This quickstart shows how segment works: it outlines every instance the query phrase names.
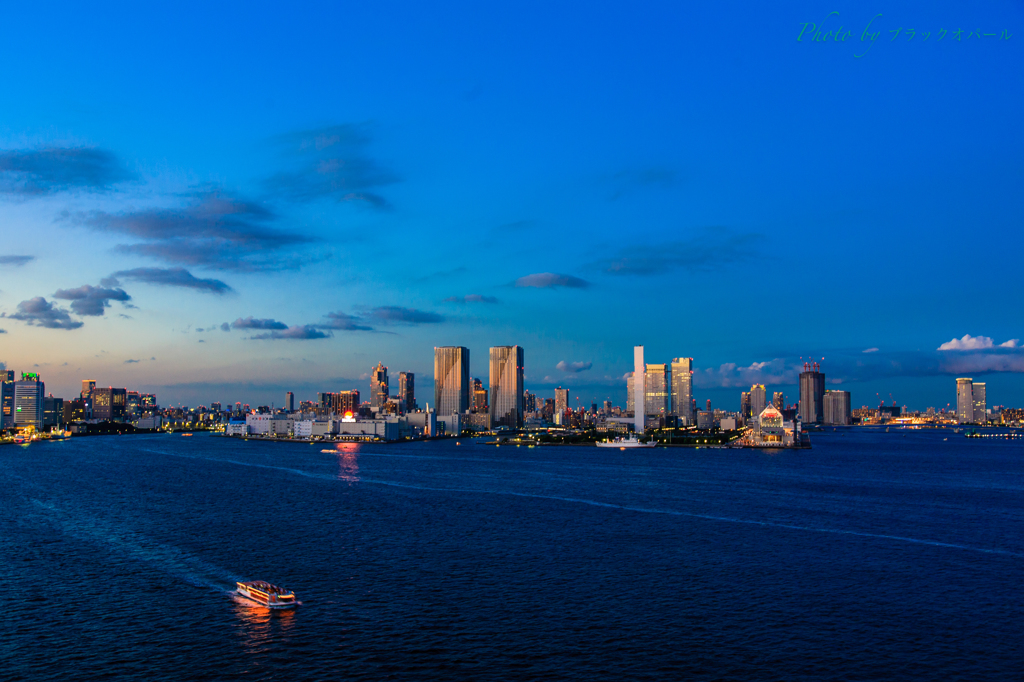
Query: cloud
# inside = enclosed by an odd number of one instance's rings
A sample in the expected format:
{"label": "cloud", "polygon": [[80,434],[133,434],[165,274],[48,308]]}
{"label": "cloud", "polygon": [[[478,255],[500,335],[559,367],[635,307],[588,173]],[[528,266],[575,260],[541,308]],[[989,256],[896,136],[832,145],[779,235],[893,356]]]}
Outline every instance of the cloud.
{"label": "cloud", "polygon": [[79,147],[51,148],[0,151],[0,193],[24,196],[40,196],[73,189],[83,189],[91,191],[105,191],[118,183],[133,179],[134,175],[126,170],[112,153],[101,149]]}
{"label": "cloud", "polygon": [[864,353],[874,353],[879,351],[879,348],[875,347],[874,347],[866,349],[861,352]]}
{"label": "cloud", "polygon": [[514,287],[527,288],[555,288],[559,287],[576,288],[585,288],[589,286],[589,282],[574,276],[547,272],[548,273],[538,273],[525,276],[518,279],[514,282]]}
{"label": "cloud", "polygon": [[350,315],[339,311],[326,314],[329,321],[315,325],[318,329],[356,330],[372,330],[372,327],[361,323],[363,319],[357,316]]}
{"label": "cloud", "polygon": [[730,387],[747,388],[754,384],[774,385],[785,384],[790,385],[797,382],[800,368],[796,363],[788,363],[783,359],[777,358],[769,361],[755,362],[747,366],[742,366],[735,363],[723,363],[717,368],[707,368],[702,371],[696,370],[693,375],[694,386],[701,388],[726,388]]}
{"label": "cloud", "polygon": [[76,314],[82,316],[102,316],[106,308],[110,307],[110,300],[125,302],[132,298],[121,288],[112,288],[94,287],[90,285],[83,285],[74,289],[59,289],[53,294],[54,298],[72,301],[70,305],[72,311]]}
{"label": "cloud", "polygon": [[302,263],[297,257],[284,255],[289,250],[309,244],[314,240],[295,231],[282,231],[272,227],[279,217],[263,204],[244,200],[224,192],[207,188],[197,190],[188,195],[184,206],[177,208],[149,208],[118,213],[96,211],[63,214],[63,218],[97,231],[126,235],[140,241],[118,245],[115,249],[122,253],[145,256],[174,264],[200,266],[218,269],[246,271],[275,270],[297,268]]}
{"label": "cloud", "polygon": [[278,137],[275,141],[285,150],[292,167],[269,178],[265,184],[268,193],[298,202],[307,202],[327,199],[339,202],[358,202],[375,209],[387,209],[391,204],[376,190],[399,181],[398,175],[382,167],[367,154],[370,137],[366,125],[343,124],[324,128],[297,132]]}
{"label": "cloud", "polygon": [[288,329],[288,325],[272,319],[256,319],[251,316],[246,318],[237,318],[231,325],[232,328],[239,329],[271,330],[284,330]]}
{"label": "cloud", "polygon": [[408,324],[432,324],[445,322],[445,318],[441,314],[409,308],[394,306],[380,306],[369,311],[368,316],[381,323]]}
{"label": "cloud", "polygon": [[197,278],[184,268],[139,267],[134,269],[115,272],[109,277],[100,281],[103,286],[119,286],[118,278],[122,278],[154,285],[190,288],[202,292],[222,295],[234,291],[231,287],[221,280]]}
{"label": "cloud", "polygon": [[229,332],[231,328],[230,324],[226,322],[225,322],[220,325],[220,329],[225,332]]}
{"label": "cloud", "polygon": [[0,328],[0,334],[5,334],[8,332],[4,329]]}
{"label": "cloud", "polygon": [[5,256],[0,256],[0,266],[6,265],[19,266],[23,266],[36,258],[35,256],[25,255],[7,255]]}
{"label": "cloud", "polygon": [[962,338],[958,339],[955,338],[940,345],[937,350],[942,351],[971,351],[998,348],[1018,348],[1020,341],[1019,339],[1011,339],[1001,344],[996,345],[992,338],[983,336],[973,337],[966,333]]}
{"label": "cloud", "polygon": [[444,302],[465,303],[489,303],[493,304],[499,302],[497,298],[478,294],[469,294],[471,295],[459,296],[454,296],[444,299]]}
{"label": "cloud", "polygon": [[124,364],[133,364],[138,363],[141,361],[137,359],[128,359],[124,361]]}
{"label": "cloud", "polygon": [[577,373],[588,370],[593,366],[593,362],[572,362],[570,363],[563,360],[559,362],[556,366],[557,369],[563,372],[572,373]]}
{"label": "cloud", "polygon": [[299,325],[286,328],[282,330],[274,328],[274,330],[264,334],[255,335],[249,338],[256,340],[275,339],[308,340],[330,338],[332,334],[319,331],[315,326],[309,325]]}
{"label": "cloud", "polygon": [[28,300],[20,302],[17,307],[17,312],[7,317],[25,322],[31,326],[38,326],[46,328],[72,330],[83,326],[83,322],[72,319],[68,311],[55,307],[53,303],[47,301],[42,297],[35,297]]}
{"label": "cloud", "polygon": [[710,271],[731,263],[743,260],[751,256],[753,247],[762,239],[761,235],[752,233],[736,234],[724,228],[707,228],[691,239],[675,241],[651,246],[626,248],[616,257],[595,262],[591,266],[613,275],[655,275],[681,269],[693,271]]}

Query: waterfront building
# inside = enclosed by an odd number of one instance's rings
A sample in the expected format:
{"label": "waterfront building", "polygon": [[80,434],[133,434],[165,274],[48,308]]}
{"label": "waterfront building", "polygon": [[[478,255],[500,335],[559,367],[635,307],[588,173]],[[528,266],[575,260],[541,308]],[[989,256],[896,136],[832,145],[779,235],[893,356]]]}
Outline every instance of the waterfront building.
{"label": "waterfront building", "polygon": [[987,408],[986,383],[974,382],[972,385],[973,422],[977,424],[987,424]]}
{"label": "waterfront building", "polygon": [[555,391],[554,413],[556,417],[560,414],[564,415],[564,414],[568,408],[569,398],[569,390],[558,387]]}
{"label": "waterfront building", "polygon": [[692,407],[692,386],[693,358],[674,358],[671,363],[670,373],[671,377],[671,414],[679,417],[683,424],[689,426],[694,424],[694,411]]}
{"label": "waterfront building", "polygon": [[417,408],[415,397],[415,377],[413,372],[400,372],[399,377],[399,393],[398,397],[403,411],[407,412],[416,410]]}
{"label": "waterfront building", "polygon": [[973,380],[970,378],[956,378],[957,394],[957,419],[960,424],[974,423],[974,411]]}
{"label": "waterfront building", "polygon": [[755,384],[751,386],[749,394],[750,406],[751,415],[760,415],[767,405],[767,392],[764,385]]}
{"label": "waterfront building", "polygon": [[62,426],[63,422],[63,414],[64,400],[61,398],[55,398],[52,394],[44,398],[43,421],[43,427],[49,427]]}
{"label": "waterfront building", "polygon": [[669,366],[665,364],[647,364],[645,371],[645,415],[650,416],[663,416],[670,411],[670,391]]}
{"label": "waterfront building", "polygon": [[524,415],[524,349],[519,346],[490,347],[490,373],[489,377],[490,399],[490,425],[492,430],[500,426],[504,426],[515,429],[522,428]]}
{"label": "waterfront building", "polygon": [[45,385],[37,373],[22,373],[20,381],[13,382],[14,428],[33,427],[38,430],[42,428],[44,420],[44,409]]}
{"label": "waterfront building", "polygon": [[834,390],[829,390],[824,394],[823,401],[823,423],[831,425],[848,425],[852,424],[851,396],[848,391]]}
{"label": "waterfront building", "polygon": [[800,400],[799,413],[803,424],[821,423],[823,419],[823,403],[825,379],[824,373],[820,371],[819,363],[804,363],[804,371],[799,375],[800,389]]}
{"label": "waterfront building", "polygon": [[741,415],[745,420],[751,418],[753,414],[751,410],[750,392],[741,392],[741,404],[740,411]]}
{"label": "waterfront building", "polygon": [[123,422],[126,414],[127,390],[123,388],[111,388],[93,388],[91,396],[92,401],[91,418],[101,421],[108,421]]}
{"label": "waterfront building", "polygon": [[634,365],[632,393],[634,402],[634,429],[637,434],[643,433],[645,429],[645,418],[644,411],[646,390],[645,389],[645,378],[644,347],[641,345],[634,347]]}
{"label": "waterfront building", "polygon": [[488,393],[479,378],[473,378],[471,381],[471,411],[479,413],[487,413],[489,405],[488,398]]}
{"label": "waterfront building", "polygon": [[13,428],[14,424],[14,394],[15,372],[12,370],[0,370],[0,428]]}
{"label": "waterfront building", "polygon": [[633,378],[633,373],[631,372],[626,375],[627,392],[626,409],[626,413],[634,413],[635,399],[634,383]]}
{"label": "waterfront building", "polygon": [[434,365],[435,395],[435,408],[439,421],[454,413],[463,413],[469,410],[470,400],[470,362],[469,349],[464,347],[435,347]]}
{"label": "waterfront building", "polygon": [[379,362],[378,365],[371,370],[370,383],[371,388],[370,393],[370,404],[371,410],[375,411],[382,410],[390,397],[389,394],[388,369]]}

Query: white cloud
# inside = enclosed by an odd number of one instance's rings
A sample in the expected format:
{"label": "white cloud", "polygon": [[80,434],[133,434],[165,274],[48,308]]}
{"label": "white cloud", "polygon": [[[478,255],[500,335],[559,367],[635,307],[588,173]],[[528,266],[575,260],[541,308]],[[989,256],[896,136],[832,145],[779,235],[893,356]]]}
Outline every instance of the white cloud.
{"label": "white cloud", "polygon": [[940,345],[937,350],[942,351],[955,351],[978,350],[997,348],[1017,348],[1019,344],[1019,339],[1011,339],[1003,343],[996,345],[992,338],[984,336],[973,337],[966,333],[962,338],[958,339],[955,338],[947,342]]}
{"label": "white cloud", "polygon": [[875,347],[871,347],[873,348],[869,348],[862,351],[864,353],[874,353],[879,351],[879,348]]}

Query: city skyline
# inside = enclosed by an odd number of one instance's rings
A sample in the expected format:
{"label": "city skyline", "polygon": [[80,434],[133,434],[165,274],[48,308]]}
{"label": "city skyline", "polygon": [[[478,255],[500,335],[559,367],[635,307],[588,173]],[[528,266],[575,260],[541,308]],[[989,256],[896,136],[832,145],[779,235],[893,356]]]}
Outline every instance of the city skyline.
{"label": "city skyline", "polygon": [[[801,38],[801,26],[835,21],[861,28],[877,11],[860,5],[832,18],[813,5],[751,7],[730,38],[693,28],[730,25],[731,7],[654,6],[644,18],[590,10],[584,32],[568,8],[481,9],[441,16],[411,5],[389,16],[388,30],[375,29],[378,9],[303,8],[281,18],[210,7],[199,24],[156,14],[66,7],[45,16],[30,5],[9,10],[11,26],[47,24],[47,34],[17,33],[0,47],[6,107],[0,118],[0,363],[8,369],[42,373],[54,395],[74,395],[83,375],[194,405],[239,396],[256,403],[357,388],[369,395],[365,376],[376,363],[420,375],[420,402],[433,393],[431,348],[457,344],[474,350],[471,376],[487,377],[486,348],[515,344],[530,350],[524,383],[539,396],[563,385],[585,401],[624,403],[630,348],[642,342],[650,358],[694,357],[692,397],[732,407],[753,384],[795,395],[804,362],[821,362],[831,389],[850,390],[854,406],[886,399],[916,407],[956,405],[949,379],[967,375],[986,385],[989,403],[1024,403],[1024,334],[1004,299],[1016,284],[1024,140],[1019,124],[1021,36],[924,43],[888,37],[901,26],[976,26],[1011,33],[1024,17],[1020,4],[997,2],[978,7],[920,1],[886,9],[878,27],[887,36],[861,58],[857,30],[846,45]],[[960,281],[960,240],[969,232],[980,240],[970,266],[985,276]],[[481,41],[478,25],[502,25],[501,39]],[[272,60],[254,44],[276,44]],[[750,305],[754,290],[771,304]]]}

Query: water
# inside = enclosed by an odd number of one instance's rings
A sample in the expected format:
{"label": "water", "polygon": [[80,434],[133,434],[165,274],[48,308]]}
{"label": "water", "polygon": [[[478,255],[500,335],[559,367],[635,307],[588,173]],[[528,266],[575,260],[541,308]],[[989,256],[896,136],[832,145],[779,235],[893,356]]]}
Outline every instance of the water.
{"label": "water", "polygon": [[[143,679],[498,679],[1019,680],[1024,674],[1024,595],[1024,449],[1021,442],[968,439],[947,432],[850,430],[815,434],[813,451],[776,452],[672,449],[626,451],[568,447],[520,448],[437,442],[397,445],[348,445],[331,454],[316,446],[163,435],[72,439],[68,442],[0,447],[0,586],[5,603],[0,628],[0,680]],[[303,604],[294,612],[271,612],[231,596],[234,580],[265,579],[293,589]]]}

